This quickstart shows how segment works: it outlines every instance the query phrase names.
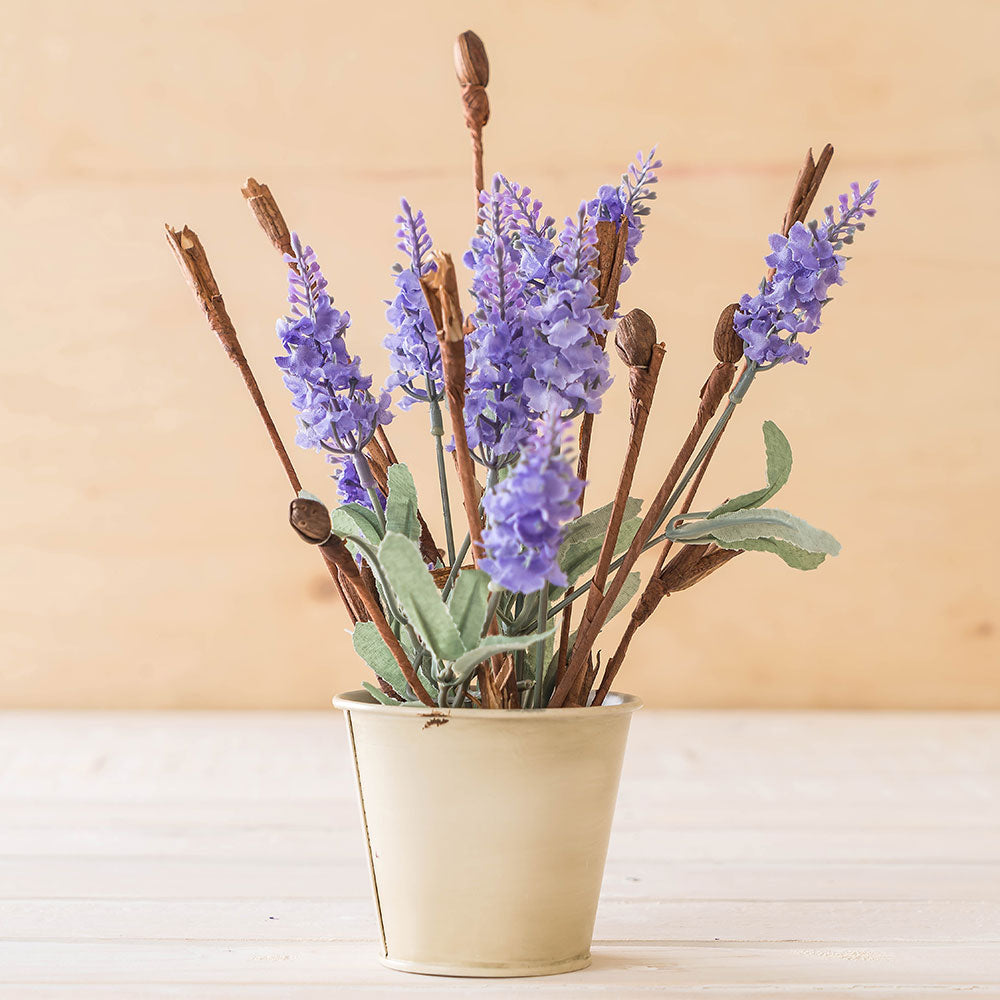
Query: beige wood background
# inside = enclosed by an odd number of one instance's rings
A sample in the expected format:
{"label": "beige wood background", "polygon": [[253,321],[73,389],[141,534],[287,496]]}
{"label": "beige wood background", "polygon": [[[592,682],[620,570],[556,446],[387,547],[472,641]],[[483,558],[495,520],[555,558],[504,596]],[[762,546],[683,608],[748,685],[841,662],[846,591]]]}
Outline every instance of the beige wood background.
{"label": "beige wood background", "polygon": [[[471,227],[469,156],[449,54],[454,34],[472,25],[485,37],[493,64],[486,164],[532,185],[560,218],[603,182],[614,181],[637,147],[659,141],[666,166],[640,264],[622,299],[653,314],[670,348],[636,492],[649,496],[686,428],[710,359],[710,336],[719,308],[758,281],[767,234],[777,226],[804,148],[831,139],[839,148],[819,203],[826,204],[852,180],[881,176],[880,214],[862,240],[807,368],[786,368],[760,379],[706,481],[705,498],[723,498],[762,481],[761,420],[774,418],[790,437],[797,461],[782,503],[842,539],[843,554],[813,574],[798,574],[767,555],[744,556],[699,589],[667,600],[638,642],[621,682],[657,706],[1000,706],[997,635],[996,333],[998,82],[994,48],[1000,13],[996,3],[602,3],[397,4],[63,1],[5,5],[0,32],[0,188],[3,197],[0,584],[0,703],[11,706],[318,706],[362,677],[318,558],[295,540],[284,522],[288,491],[238,379],[202,321],[161,236],[164,220],[198,229],[274,412],[291,438],[292,416],[274,368],[273,318],[283,309],[283,271],[239,197],[247,173],[271,184],[290,221],[317,247],[340,305],[354,314],[353,342],[382,377],[383,298],[390,295],[395,204],[402,193],[425,209],[438,245],[460,252]],[[608,499],[622,449],[624,385],[620,379],[597,431],[592,503]],[[420,413],[393,426],[432,509],[432,462]],[[296,460],[314,492],[331,494],[321,459],[299,452]]]}

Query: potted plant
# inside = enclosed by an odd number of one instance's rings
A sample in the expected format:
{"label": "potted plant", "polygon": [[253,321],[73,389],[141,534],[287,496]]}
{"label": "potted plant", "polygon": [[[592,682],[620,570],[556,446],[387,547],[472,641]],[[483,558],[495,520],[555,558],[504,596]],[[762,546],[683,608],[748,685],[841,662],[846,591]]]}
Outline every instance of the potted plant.
{"label": "potted plant", "polygon": [[[712,338],[713,358],[692,425],[652,501],[629,496],[665,351],[650,317],[637,308],[623,314],[618,300],[637,258],[660,164],[654,152],[639,156],[616,185],[603,186],[558,227],[529,189],[499,173],[484,184],[482,131],[489,117],[488,62],[480,39],[467,31],[456,42],[456,65],[473,146],[477,224],[461,279],[449,254],[435,252],[424,216],[402,201],[394,297],[388,306],[390,377],[380,390],[349,347],[350,314],[337,310],[314,252],[290,231],[268,187],[251,179],[242,193],[288,268],[290,313],[278,321],[281,369],[298,417],[298,445],[324,452],[335,467],[339,504],[331,509],[304,489],[266,408],[196,233],[168,228],[168,238],[210,322],[242,374],[293,489],[289,520],[298,535],[321,552],[352,624],[354,649],[373,672],[360,688],[333,699],[347,719],[385,964],[408,971],[483,976],[541,975],[586,966],[629,720],[640,701],[611,690],[633,636],[666,595],[693,586],[747,550],[770,552],[800,571],[815,568],[840,548],[833,536],[769,504],[790,476],[791,450],[777,424],[765,422],[766,482],[751,492],[695,505],[702,478],[738,405],[763,374],[809,357],[801,338],[818,330],[831,288],[843,283],[844,249],[872,216],[875,185],[853,188],[817,221],[806,222],[833,149],[805,158],[778,234],[772,235],[760,288],[723,309]],[[611,336],[632,398],[623,463],[613,500],[588,511],[585,501],[591,433],[614,368],[606,340]],[[398,459],[387,434],[395,392],[403,410],[425,410],[439,482],[441,517],[431,529],[407,465]],[[638,595],[622,640],[604,661],[597,649],[602,628]],[[644,586],[636,564],[650,548],[659,551]],[[461,516],[451,494],[449,463],[461,488]]]}

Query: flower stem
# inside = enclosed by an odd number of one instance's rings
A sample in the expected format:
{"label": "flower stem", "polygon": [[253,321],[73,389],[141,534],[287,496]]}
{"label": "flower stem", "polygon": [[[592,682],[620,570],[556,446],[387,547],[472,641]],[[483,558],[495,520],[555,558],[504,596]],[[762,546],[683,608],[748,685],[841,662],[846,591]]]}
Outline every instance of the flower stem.
{"label": "flower stem", "polygon": [[373,510],[383,532],[386,528],[386,521],[381,501],[378,494],[377,485],[367,458],[360,448],[350,455],[358,475],[359,482],[366,491],[371,501]]}
{"label": "flower stem", "polygon": [[460,569],[461,564],[468,552],[471,542],[471,536],[467,533],[452,563],[448,577],[442,589],[441,596],[443,600],[447,599],[448,595],[453,587]]}
{"label": "flower stem", "polygon": [[502,590],[492,591],[489,597],[487,605],[484,629],[482,633],[484,637],[488,632],[496,614],[498,606],[504,592]]}
{"label": "flower stem", "polygon": [[430,377],[426,375],[430,418],[430,434],[434,436],[439,484],[446,539],[446,547],[449,567],[455,563],[455,551],[453,527],[446,471],[443,442],[444,428],[440,403],[433,391],[434,387]]}
{"label": "flower stem", "polygon": [[[533,694],[533,702],[536,709],[542,708],[545,667],[545,647],[546,643],[543,638],[535,645],[535,684]],[[546,621],[548,601],[549,585],[547,580],[538,593],[537,616],[537,621],[542,622]]]}

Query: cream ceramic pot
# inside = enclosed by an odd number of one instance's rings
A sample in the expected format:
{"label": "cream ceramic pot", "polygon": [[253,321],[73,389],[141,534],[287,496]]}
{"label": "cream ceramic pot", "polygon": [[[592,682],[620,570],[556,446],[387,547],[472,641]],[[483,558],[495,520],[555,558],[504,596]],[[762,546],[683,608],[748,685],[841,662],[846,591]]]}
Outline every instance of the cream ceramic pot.
{"label": "cream ceramic pot", "polygon": [[361,690],[335,697],[334,705],[344,711],[353,754],[385,965],[399,970],[430,974],[489,977],[545,975],[581,969],[590,963],[590,947],[630,717],[641,703],[632,696],[611,695],[600,708],[515,711],[382,706]]}

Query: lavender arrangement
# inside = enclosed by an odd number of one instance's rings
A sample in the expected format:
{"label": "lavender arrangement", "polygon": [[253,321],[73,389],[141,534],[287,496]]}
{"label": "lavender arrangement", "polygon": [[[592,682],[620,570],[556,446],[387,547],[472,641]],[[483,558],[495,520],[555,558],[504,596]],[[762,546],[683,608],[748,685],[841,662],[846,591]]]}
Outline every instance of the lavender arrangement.
{"label": "lavender arrangement", "polygon": [[[480,39],[468,31],[456,43],[456,64],[473,150],[477,224],[460,275],[450,255],[436,251],[424,215],[403,199],[396,221],[399,253],[386,312],[391,375],[380,389],[351,350],[350,315],[336,307],[315,252],[290,231],[268,187],[250,179],[243,195],[288,268],[288,313],[277,321],[280,369],[297,417],[297,445],[324,453],[333,467],[339,504],[332,509],[304,490],[261,397],[199,240],[190,229],[167,229],[169,240],[212,326],[243,375],[294,491],[289,520],[301,538],[319,547],[353,625],[353,646],[374,673],[364,687],[383,704],[515,709],[601,704],[608,695],[635,633],[666,595],[689,588],[744,552],[771,552],[799,571],[813,569],[840,549],[834,537],[769,503],[789,478],[792,460],[788,439],[772,421],[765,421],[766,483],[756,490],[694,507],[703,476],[737,407],[763,374],[810,358],[804,337],[818,331],[833,287],[844,283],[845,250],[874,213],[875,181],[863,190],[856,184],[817,220],[805,221],[834,151],[828,144],[815,162],[810,151],[798,175],[780,232],[771,235],[760,287],[723,309],[712,339],[714,357],[692,424],[655,497],[648,503],[629,496],[665,352],[649,316],[637,308],[623,315],[619,292],[637,263],[661,165],[654,152],[638,155],[617,184],[604,185],[557,225],[531,190],[500,173],[483,180],[483,130],[489,118],[488,61]],[[617,368],[627,376],[631,403],[626,451],[614,498],[593,510],[584,506],[593,422]],[[412,476],[392,448],[385,428],[403,412],[425,409],[438,475],[443,548],[439,546],[421,510]],[[604,625],[638,596],[624,636],[605,663],[596,648]],[[636,563],[651,548],[659,550],[645,583]],[[461,486],[462,518],[450,494],[449,464]],[[619,363],[612,364],[606,341],[613,334]]]}

